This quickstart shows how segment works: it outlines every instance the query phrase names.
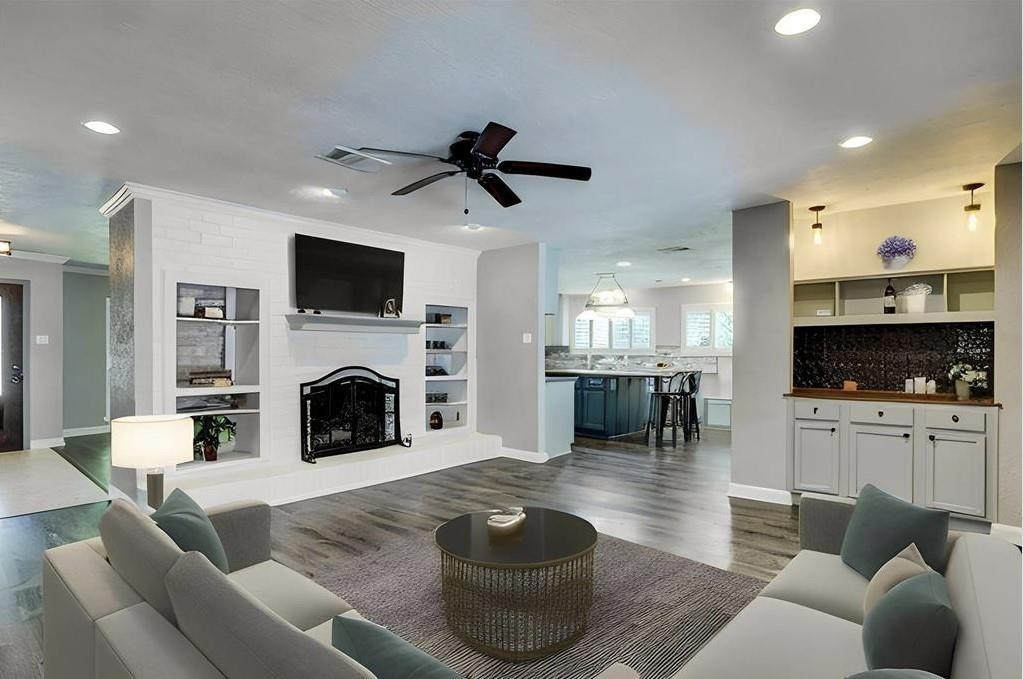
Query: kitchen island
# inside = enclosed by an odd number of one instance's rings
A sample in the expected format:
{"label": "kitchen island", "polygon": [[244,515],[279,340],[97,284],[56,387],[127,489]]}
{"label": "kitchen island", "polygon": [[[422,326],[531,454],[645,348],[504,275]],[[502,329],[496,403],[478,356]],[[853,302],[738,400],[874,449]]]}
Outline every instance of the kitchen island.
{"label": "kitchen island", "polygon": [[575,385],[575,431],[577,435],[595,438],[608,439],[640,432],[645,429],[651,392],[658,381],[669,378],[677,370],[595,369],[548,369],[545,374],[549,377],[577,377]]}

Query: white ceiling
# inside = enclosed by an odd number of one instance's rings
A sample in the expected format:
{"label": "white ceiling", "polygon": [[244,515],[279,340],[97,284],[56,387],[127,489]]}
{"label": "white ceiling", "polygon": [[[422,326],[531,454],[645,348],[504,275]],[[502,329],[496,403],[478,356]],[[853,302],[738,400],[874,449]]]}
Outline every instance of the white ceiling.
{"label": "white ceiling", "polygon": [[[485,249],[541,239],[563,250],[561,289],[587,292],[595,271],[609,270],[621,258],[635,263],[619,277],[628,288],[691,277],[695,282],[730,279],[730,210],[782,198],[793,200],[797,211],[821,201],[831,212],[955,194],[963,182],[990,179],[992,166],[1020,142],[1020,3],[1016,0],[808,0],[824,19],[808,34],[783,39],[771,27],[794,2],[719,0],[667,2],[469,2],[401,1],[194,2],[87,0],[48,2],[0,1],[0,234],[10,234],[20,248],[62,254],[83,262],[106,261],[106,225],[95,210],[126,179],[296,214]],[[479,187],[470,186],[471,221],[494,227],[476,233],[462,230],[463,183],[451,178],[405,198],[389,192],[446,166],[405,161],[374,175],[359,174],[313,159],[336,143],[410,149],[441,154],[462,129],[480,129],[490,119],[519,130],[501,157],[592,165],[589,184],[520,176],[506,178],[525,203],[502,210]],[[344,201],[311,200],[301,192],[307,186],[343,187],[350,192]],[[78,122],[91,119],[111,121],[124,131],[111,138],[88,132]],[[871,134],[876,143],[852,152],[836,143],[854,133]],[[655,248],[679,244],[693,247],[686,255],[660,255]]]}

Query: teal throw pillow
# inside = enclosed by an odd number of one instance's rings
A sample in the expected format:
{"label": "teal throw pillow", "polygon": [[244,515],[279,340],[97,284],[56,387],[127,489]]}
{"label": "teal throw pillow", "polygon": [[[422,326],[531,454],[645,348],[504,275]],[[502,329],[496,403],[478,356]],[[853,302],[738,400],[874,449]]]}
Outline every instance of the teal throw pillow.
{"label": "teal throw pillow", "polygon": [[361,618],[339,615],[334,617],[332,627],[332,646],[362,665],[380,679],[458,679],[459,675],[437,660],[389,631],[385,628]]}
{"label": "teal throw pillow", "polygon": [[167,533],[182,551],[196,551],[201,553],[224,574],[229,572],[228,559],[221,540],[206,513],[193,499],[180,489],[175,489],[151,517],[162,530]]}

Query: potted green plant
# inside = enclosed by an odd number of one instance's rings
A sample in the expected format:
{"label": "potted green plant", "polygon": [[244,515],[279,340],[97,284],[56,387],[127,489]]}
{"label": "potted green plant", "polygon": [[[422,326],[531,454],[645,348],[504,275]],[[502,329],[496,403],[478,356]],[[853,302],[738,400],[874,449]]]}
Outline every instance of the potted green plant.
{"label": "potted green plant", "polygon": [[237,423],[222,415],[194,416],[194,456],[196,460],[216,461],[220,445],[234,440],[236,433]]}

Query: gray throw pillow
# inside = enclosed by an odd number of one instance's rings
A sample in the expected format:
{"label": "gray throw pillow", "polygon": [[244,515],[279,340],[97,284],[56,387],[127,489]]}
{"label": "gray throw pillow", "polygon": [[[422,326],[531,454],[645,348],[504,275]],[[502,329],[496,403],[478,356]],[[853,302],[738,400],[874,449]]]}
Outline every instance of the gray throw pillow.
{"label": "gray throw pillow", "polygon": [[903,668],[924,670],[942,677],[949,677],[958,628],[958,621],[951,603],[945,579],[933,570],[900,582],[883,596],[865,618],[862,629],[862,636],[867,667],[871,669],[890,668]]}
{"label": "gray throw pillow", "polygon": [[334,616],[332,627],[332,645],[343,653],[371,671],[379,679],[459,679],[458,675],[442,663],[381,626],[360,618],[342,616]]}
{"label": "gray throw pillow", "polygon": [[181,556],[183,552],[166,533],[132,503],[121,499],[114,499],[99,521],[99,531],[109,562],[115,571],[140,595],[169,621],[175,622],[174,614],[164,581],[165,575]]}
{"label": "gray throw pillow", "polygon": [[220,538],[206,513],[193,499],[180,489],[175,489],[151,517],[162,530],[168,534],[182,551],[197,551],[202,553],[225,574],[229,572],[228,559]]}
{"label": "gray throw pillow", "polygon": [[188,552],[182,555],[166,575],[166,585],[177,619],[178,628],[207,659],[229,679],[375,679],[369,671],[339,651],[318,641],[289,623],[235,584],[198,552]]}
{"label": "gray throw pillow", "polygon": [[880,669],[876,670],[871,670],[846,677],[846,679],[942,679],[939,677],[929,672],[913,669]]}
{"label": "gray throw pillow", "polygon": [[898,554],[910,544],[914,542],[928,565],[943,571],[948,533],[949,512],[919,507],[884,492],[868,483],[861,490],[845,533],[840,552],[841,560],[869,580],[887,562]]}

